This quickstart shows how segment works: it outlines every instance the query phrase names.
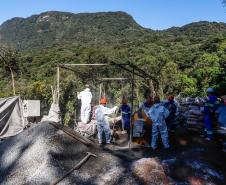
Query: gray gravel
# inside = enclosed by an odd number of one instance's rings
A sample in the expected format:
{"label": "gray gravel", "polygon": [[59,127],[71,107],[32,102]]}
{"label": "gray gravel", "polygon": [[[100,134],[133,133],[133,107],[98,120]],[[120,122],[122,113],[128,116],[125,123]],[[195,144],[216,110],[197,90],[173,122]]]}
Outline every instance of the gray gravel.
{"label": "gray gravel", "polygon": [[60,184],[90,184],[88,185],[97,184],[109,184],[107,185],[116,184],[137,184],[135,179],[130,175],[128,170],[122,165],[122,162],[118,156],[110,155],[108,151],[105,151],[99,148],[89,147],[78,142],[63,132],[56,129],[47,123],[41,123],[28,129],[16,136],[3,141],[0,145],[0,184],[12,185],[15,184],[49,184],[66,173],[71,168],[76,164],[85,156],[87,151],[93,152],[98,155],[98,158],[90,158],[88,162],[77,171],[75,171],[69,176],[63,180]]}
{"label": "gray gravel", "polygon": [[[82,185],[134,185],[145,184],[142,176],[137,175],[134,170],[134,165],[138,160],[142,161],[147,160],[151,157],[158,157],[160,163],[162,163],[166,174],[172,184],[189,184],[189,181],[198,181],[202,182],[209,181],[216,185],[224,184],[226,175],[224,162],[225,158],[223,154],[215,144],[208,144],[201,139],[187,134],[183,134],[187,139],[187,146],[180,145],[180,137],[177,135],[171,139],[173,148],[166,151],[160,148],[156,151],[146,148],[136,148],[128,150],[124,147],[119,147],[111,145],[103,147],[92,146],[87,146],[75,140],[63,132],[55,128],[46,122],[42,122],[29,128],[18,135],[7,139],[0,143],[0,184],[6,185],[39,184],[49,184],[62,176],[81,160],[85,156],[88,151],[96,154],[99,158],[90,158],[79,170],[75,171],[60,183],[62,185],[75,184]],[[151,165],[138,170],[140,171],[151,168]],[[147,159],[140,160],[142,157]]]}

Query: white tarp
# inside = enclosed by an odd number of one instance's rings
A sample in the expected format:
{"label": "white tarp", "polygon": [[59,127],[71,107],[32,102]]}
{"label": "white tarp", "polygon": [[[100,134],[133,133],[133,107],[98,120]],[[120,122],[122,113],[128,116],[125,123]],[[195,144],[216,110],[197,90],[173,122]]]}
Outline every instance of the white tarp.
{"label": "white tarp", "polygon": [[42,120],[43,121],[48,121],[57,122],[57,123],[61,122],[60,111],[59,104],[55,103],[52,103],[51,107],[50,108],[48,116],[44,116]]}
{"label": "white tarp", "polygon": [[0,98],[0,138],[4,138],[8,137],[13,136],[21,132],[25,127],[26,126],[23,118],[22,103],[22,99],[21,101],[20,97],[11,97],[7,98]]}

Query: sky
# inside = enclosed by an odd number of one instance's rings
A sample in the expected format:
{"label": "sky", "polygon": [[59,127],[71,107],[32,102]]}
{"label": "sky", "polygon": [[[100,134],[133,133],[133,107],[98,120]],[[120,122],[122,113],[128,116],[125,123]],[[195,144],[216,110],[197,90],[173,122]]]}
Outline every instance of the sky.
{"label": "sky", "polygon": [[153,29],[158,30],[166,29],[173,26],[181,26],[193,22],[201,21],[205,21],[226,22],[226,7],[223,7],[222,0],[0,0],[0,25],[5,21],[14,17],[28,17],[32,15],[42,13],[42,12],[55,10],[56,11],[63,11],[75,13],[90,12],[124,11],[133,16],[137,23],[144,27]]}

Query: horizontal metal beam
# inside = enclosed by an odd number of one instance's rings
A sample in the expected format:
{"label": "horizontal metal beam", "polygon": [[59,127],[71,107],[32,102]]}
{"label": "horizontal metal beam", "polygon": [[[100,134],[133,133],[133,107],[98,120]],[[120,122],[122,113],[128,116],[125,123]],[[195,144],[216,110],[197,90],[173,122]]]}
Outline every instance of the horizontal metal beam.
{"label": "horizontal metal beam", "polygon": [[[113,80],[132,80],[132,78],[97,78],[97,80],[107,80],[105,81],[110,80],[108,81]],[[142,79],[133,79],[136,81],[140,80]],[[144,79],[148,80],[151,78],[146,78]]]}
{"label": "horizontal metal beam", "polygon": [[[104,78],[105,77],[101,78],[95,78],[91,77],[94,79],[100,80],[101,82],[101,80],[106,81],[111,81],[109,80],[115,81],[113,80],[118,81],[116,80],[120,81],[121,79],[121,81],[126,80],[131,80],[131,78],[126,78],[120,77],[122,78],[118,77],[120,78],[112,78],[108,77]],[[85,74],[83,74],[71,68],[64,66],[59,66],[60,68],[65,69],[71,71],[75,73],[77,73],[83,77],[86,77]],[[134,79],[135,81],[140,80],[142,79]],[[147,80],[151,78],[145,78]],[[143,76],[142,78],[144,79]]]}
{"label": "horizontal metal beam", "polygon": [[73,72],[77,73],[77,71],[68,67],[62,66],[64,65],[59,65],[59,67]]}
{"label": "horizontal metal beam", "polygon": [[130,80],[132,78],[96,78],[99,80],[107,80],[105,81],[110,80]]}
{"label": "horizontal metal beam", "polygon": [[126,63],[126,64],[121,63],[119,64],[110,64],[112,63],[105,64],[97,63],[93,64],[87,63],[89,64],[85,63],[87,64],[84,63],[82,64],[59,64],[59,66],[105,66],[120,65],[130,65]]}
{"label": "horizontal metal beam", "polygon": [[59,64],[59,66],[107,66],[110,64]]}
{"label": "horizontal metal beam", "polygon": [[59,67],[66,70],[71,71],[78,74],[79,75],[84,78],[87,76],[85,74],[75,70],[71,68],[64,66],[60,66],[59,64]]}
{"label": "horizontal metal beam", "polygon": [[139,72],[148,77],[148,79],[151,79],[157,82],[157,79],[154,77],[150,75],[142,69],[137,66],[137,65],[130,63],[131,66],[134,67],[135,70]]}
{"label": "horizontal metal beam", "polygon": [[[145,80],[147,80],[151,79],[155,81],[157,81],[156,79],[148,74],[143,70],[134,64],[130,63],[132,62],[121,63],[117,63],[112,61],[113,62],[103,64],[101,63],[97,63],[93,64],[89,63],[85,63],[77,64],[79,63],[67,64],[59,64],[59,68],[60,67],[67,69],[66,68],[71,66],[116,66],[130,73],[142,78]],[[75,70],[70,68],[69,70],[76,72]],[[115,80],[119,80],[121,79],[117,79]],[[124,79],[122,80],[126,80],[128,79]],[[134,68],[134,72],[133,70]],[[109,78],[108,80],[110,80]]]}
{"label": "horizontal metal beam", "polygon": [[[137,73],[138,72],[133,71],[133,66],[132,69],[129,69],[124,66],[117,65],[117,63],[113,62],[111,62],[111,64],[116,66],[126,71],[130,72],[130,73],[140,77],[144,79],[147,78],[141,74]],[[131,67],[131,65],[127,63],[128,66]]]}

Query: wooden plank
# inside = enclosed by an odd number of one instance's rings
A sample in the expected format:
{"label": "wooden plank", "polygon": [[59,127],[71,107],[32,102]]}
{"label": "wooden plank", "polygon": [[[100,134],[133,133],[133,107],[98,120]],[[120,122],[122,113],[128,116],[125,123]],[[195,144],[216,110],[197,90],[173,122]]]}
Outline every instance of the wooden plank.
{"label": "wooden plank", "polygon": [[90,145],[94,144],[93,142],[83,136],[82,136],[69,128],[60,124],[53,122],[49,122],[49,124],[60,130],[62,130],[62,131],[76,140],[77,140],[86,145]]}

